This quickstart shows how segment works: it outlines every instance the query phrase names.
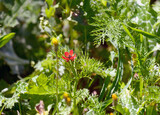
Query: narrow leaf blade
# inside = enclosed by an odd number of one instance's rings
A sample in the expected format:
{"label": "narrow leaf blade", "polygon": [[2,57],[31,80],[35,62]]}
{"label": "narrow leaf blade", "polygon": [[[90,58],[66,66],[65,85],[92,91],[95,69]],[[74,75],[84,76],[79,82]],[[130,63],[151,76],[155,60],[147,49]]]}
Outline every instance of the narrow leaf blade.
{"label": "narrow leaf blade", "polygon": [[0,48],[4,46],[8,41],[9,43],[9,40],[13,38],[15,34],[16,33],[10,33],[1,37],[0,38]]}

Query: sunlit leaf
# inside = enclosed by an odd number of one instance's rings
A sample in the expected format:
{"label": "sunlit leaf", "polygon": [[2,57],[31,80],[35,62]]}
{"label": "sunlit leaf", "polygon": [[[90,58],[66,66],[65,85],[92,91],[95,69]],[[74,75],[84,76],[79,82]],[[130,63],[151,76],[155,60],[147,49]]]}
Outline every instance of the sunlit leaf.
{"label": "sunlit leaf", "polygon": [[148,32],[138,29],[131,27],[130,26],[131,29],[143,35],[148,37],[149,39],[154,40],[159,43],[160,43],[160,37],[155,35],[156,34],[152,34]]}
{"label": "sunlit leaf", "polygon": [[1,37],[0,38],[0,48],[4,46],[8,41],[9,43],[9,40],[13,38],[15,34],[16,33],[10,33]]}
{"label": "sunlit leaf", "polygon": [[5,97],[0,94],[0,108],[5,100]]}
{"label": "sunlit leaf", "polygon": [[121,92],[120,99],[122,102],[122,106],[123,108],[127,108],[129,110],[130,114],[131,115],[136,115],[138,111],[139,106],[138,103],[135,98],[131,95],[129,90],[127,89],[125,90],[124,90]]}

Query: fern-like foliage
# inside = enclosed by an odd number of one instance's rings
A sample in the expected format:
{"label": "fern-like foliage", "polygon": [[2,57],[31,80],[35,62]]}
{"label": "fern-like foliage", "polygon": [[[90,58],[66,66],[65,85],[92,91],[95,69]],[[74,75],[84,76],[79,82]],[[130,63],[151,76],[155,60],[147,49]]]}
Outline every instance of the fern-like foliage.
{"label": "fern-like foliage", "polygon": [[105,70],[104,64],[99,61],[94,59],[91,59],[87,56],[82,56],[79,61],[80,65],[79,66],[81,70],[80,74],[80,78],[84,77],[88,77],[91,76],[92,73],[95,73],[103,77],[107,77],[106,76],[104,69]]}
{"label": "fern-like foliage", "polygon": [[14,84],[14,88],[16,88],[16,89],[12,96],[10,97],[5,97],[2,92],[0,95],[0,107],[3,106],[6,108],[12,109],[10,108],[14,107],[15,103],[17,103],[19,101],[20,95],[20,94],[24,94],[26,91],[27,93],[26,88],[28,84],[22,81],[20,81]]}
{"label": "fern-like foliage", "polygon": [[[131,39],[124,31],[122,24],[135,27],[136,26],[137,28],[147,32],[157,34],[154,29],[153,26],[157,21],[157,13],[151,8],[149,4],[149,0],[144,1],[144,0],[137,1],[131,0],[130,1],[122,0],[121,1],[117,0],[112,1],[112,0],[107,1],[107,6],[102,6],[104,5],[100,2],[102,1],[92,0],[93,1],[94,1],[96,5],[92,5],[94,6],[92,7],[97,13],[95,17],[93,18],[94,20],[94,22],[90,24],[96,28],[91,33],[94,37],[95,35],[95,45],[99,46],[102,42],[103,44],[105,40],[109,40],[115,47],[134,47],[134,44],[133,44]],[[155,46],[155,42],[147,41],[148,43],[149,44],[145,43],[145,47],[152,48],[154,44]],[[130,30],[132,34],[133,36],[134,34],[134,39],[139,39],[139,35],[138,37],[136,32],[135,35],[132,30]],[[146,46],[149,45],[151,46]]]}
{"label": "fern-like foliage", "polygon": [[[96,28],[90,33],[94,36],[95,36],[94,43],[98,46],[105,42],[105,40],[109,41],[113,44],[115,48],[124,48],[128,47],[130,52],[134,52],[137,56],[136,62],[137,61],[138,62],[136,66],[138,67],[141,72],[142,76],[148,76],[149,72],[148,62],[146,61],[145,56],[149,54],[147,53],[152,50],[156,44],[156,42],[159,42],[159,37],[155,35],[157,34],[154,27],[154,24],[158,24],[157,19],[157,14],[152,8],[149,4],[149,0],[141,0],[137,1],[131,0],[130,1],[122,0],[121,1],[117,0],[112,1],[112,0],[107,1],[107,5],[105,6],[100,2],[102,1],[92,0],[93,1],[94,1],[96,5],[93,4],[93,8],[97,13],[95,17],[93,18],[94,22],[90,24]],[[128,28],[131,27],[133,28]]]}
{"label": "fern-like foliage", "polygon": [[[117,0],[115,1],[108,1],[107,0],[108,4],[105,8],[100,1],[98,3],[98,0],[96,5],[97,13],[96,17],[92,18],[94,19],[94,23],[91,23],[92,26],[95,26],[95,28],[92,32],[91,34],[94,36],[95,36],[95,45],[99,46],[102,42],[103,44],[106,39],[109,41],[117,48],[118,47],[124,47],[124,44],[128,45],[132,45],[132,41],[129,38],[125,33],[122,26],[122,23],[129,23],[128,21],[130,20],[133,14],[130,10],[134,11],[134,8],[130,5],[132,4],[122,0],[121,2]],[[125,7],[125,5],[128,5],[132,7]],[[130,16],[125,16],[128,15],[129,15],[130,13]],[[94,6],[93,8],[95,8]]]}

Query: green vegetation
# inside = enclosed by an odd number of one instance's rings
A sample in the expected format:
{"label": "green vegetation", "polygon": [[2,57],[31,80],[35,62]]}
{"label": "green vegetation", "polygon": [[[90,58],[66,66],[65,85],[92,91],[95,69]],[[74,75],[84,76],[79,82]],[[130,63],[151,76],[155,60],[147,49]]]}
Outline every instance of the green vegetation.
{"label": "green vegetation", "polygon": [[147,0],[44,0],[46,1],[38,0],[2,0],[0,3],[0,11],[3,11],[0,15],[0,73],[1,78],[0,81],[1,86],[0,99],[0,114],[12,115],[16,114],[21,115],[108,115],[160,115],[160,25],[160,2]]}

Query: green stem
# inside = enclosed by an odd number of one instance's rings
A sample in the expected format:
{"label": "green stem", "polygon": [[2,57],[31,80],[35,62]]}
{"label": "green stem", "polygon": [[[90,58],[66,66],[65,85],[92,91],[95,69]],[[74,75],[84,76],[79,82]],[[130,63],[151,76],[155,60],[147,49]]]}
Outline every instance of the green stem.
{"label": "green stem", "polygon": [[143,79],[141,75],[140,77],[140,97],[142,97],[143,85]]}
{"label": "green stem", "polygon": [[73,102],[74,100],[73,104],[75,105],[73,105],[74,109],[74,115],[76,112],[76,94],[77,84],[77,80],[74,84],[74,98]]}
{"label": "green stem", "polygon": [[72,0],[70,0],[70,8],[72,4]]}
{"label": "green stem", "polygon": [[4,104],[2,108],[0,111],[0,115],[1,115],[2,112],[5,106]]}
{"label": "green stem", "polygon": [[85,46],[86,44],[85,49],[86,47],[85,55],[87,55],[87,36],[86,31],[86,27],[84,27],[85,39]]}
{"label": "green stem", "polygon": [[71,61],[69,61],[71,69],[71,70],[73,73],[75,79],[77,77],[77,73],[75,69],[75,66],[72,64],[76,64],[71,62]]}
{"label": "green stem", "polygon": [[56,55],[57,65],[57,69],[56,82],[56,89],[57,101],[57,114],[59,115],[58,104],[59,101],[58,96],[58,73],[59,75],[58,66],[58,55],[56,50]]}
{"label": "green stem", "polygon": [[45,31],[46,34],[50,37],[51,37],[48,32]]}
{"label": "green stem", "polygon": [[21,106],[21,99],[20,97],[19,104],[19,109],[20,115],[22,115]]}
{"label": "green stem", "polygon": [[72,64],[76,64],[71,62],[71,61],[69,61],[71,68],[72,71],[74,76],[75,81],[74,86],[73,93],[74,91],[73,104],[74,110],[73,111],[73,115],[77,115],[76,110],[77,109],[76,104],[76,94],[78,81],[77,78],[77,76],[78,78],[77,73],[75,69],[75,66]]}
{"label": "green stem", "polygon": [[117,90],[119,86],[119,82],[121,81],[123,74],[123,55],[122,57],[123,52],[121,50],[123,49],[118,48],[118,54],[119,56],[117,69],[116,76],[113,82],[111,87],[110,87],[109,91],[106,96],[105,100],[109,99],[112,93],[116,91]]}

